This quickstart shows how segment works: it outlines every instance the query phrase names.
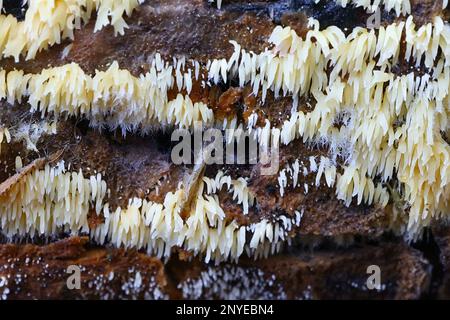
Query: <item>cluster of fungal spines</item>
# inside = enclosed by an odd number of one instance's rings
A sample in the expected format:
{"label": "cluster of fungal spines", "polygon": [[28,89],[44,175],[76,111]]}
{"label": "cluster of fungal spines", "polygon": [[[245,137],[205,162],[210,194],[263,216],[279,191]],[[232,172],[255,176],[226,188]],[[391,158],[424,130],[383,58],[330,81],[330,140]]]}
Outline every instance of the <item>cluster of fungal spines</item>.
{"label": "cluster of fungal spines", "polygon": [[[113,25],[116,34],[123,35],[125,30],[128,26],[123,17],[125,14],[129,16],[135,8],[143,2],[143,0],[29,0],[27,9],[24,21],[19,21],[12,15],[0,15],[0,56],[5,57],[13,57],[17,63],[22,55],[26,60],[33,59],[38,52],[59,43],[66,38],[73,39],[75,30],[80,28],[82,24],[86,24],[95,10],[97,14],[97,18],[94,31],[98,31],[108,25]],[[0,2],[0,13],[3,6],[2,2]]]}
{"label": "cluster of fungal spines", "polygon": [[[289,188],[301,187],[301,175],[314,174],[317,188],[324,180],[327,188],[334,188],[336,197],[348,206],[364,204],[386,207],[396,190],[409,207],[402,213],[408,217],[407,235],[413,239],[436,218],[448,219],[450,172],[450,147],[441,134],[449,131],[450,41],[450,26],[439,17],[417,29],[411,16],[406,19],[377,29],[355,28],[348,36],[335,25],[322,30],[318,21],[309,19],[309,31],[302,37],[289,27],[276,26],[263,53],[246,52],[236,41],[230,41],[234,48],[232,57],[212,60],[204,65],[192,60],[190,70],[185,59],[174,59],[172,66],[156,54],[149,71],[137,78],[114,62],[105,70],[88,75],[75,63],[44,69],[38,73],[26,73],[21,70],[0,70],[0,98],[10,104],[25,102],[42,116],[87,118],[93,125],[120,128],[125,132],[172,126],[190,129],[196,120],[209,125],[216,124],[234,134],[253,133],[265,149],[271,140],[275,147],[286,146],[299,139],[306,143],[325,142],[329,147],[329,155],[310,159],[308,169],[298,159],[279,170],[277,181],[282,198]],[[82,172],[66,172],[63,164],[53,167],[49,165],[21,176],[0,194],[0,217],[2,233],[8,236],[49,235],[61,232],[90,234],[92,240],[102,244],[109,242],[119,247],[142,249],[159,257],[169,257],[173,248],[178,247],[217,262],[229,259],[237,260],[244,252],[253,257],[266,256],[279,250],[293,229],[300,227],[303,211],[294,209],[290,216],[280,215],[272,220],[265,218],[245,226],[227,218],[217,194],[225,187],[246,216],[259,200],[250,192],[245,177],[234,179],[219,171],[215,177],[201,177],[201,185],[185,218],[181,216],[182,204],[187,196],[185,186],[167,193],[161,203],[135,197],[128,200],[127,207],[112,207],[107,201],[108,187],[100,174],[86,178]],[[94,8],[97,12],[96,31],[111,23],[117,33],[122,34],[127,26],[122,17],[131,13],[142,1],[134,0],[77,0],[43,1],[41,6],[32,0],[23,23],[10,16],[0,16],[0,51],[3,57],[13,56],[17,61],[21,55],[31,60],[41,50],[73,36],[73,31],[88,20]],[[234,114],[217,120],[212,109],[191,97],[194,81],[201,81],[203,86],[238,83],[240,87],[250,86],[255,97],[261,93],[263,103],[271,90],[276,98],[292,96],[292,113],[278,127],[254,113],[249,117],[246,129]],[[382,4],[387,11],[394,9],[398,15],[411,13],[409,1],[339,1],[343,7],[350,3],[373,11]],[[420,75],[413,69],[401,74],[394,69],[401,62],[426,71]],[[94,227],[89,227],[88,214],[93,210],[105,220]],[[309,111],[299,108],[299,99],[308,97],[313,105]],[[12,140],[8,129],[1,127],[0,144]],[[16,158],[16,168],[20,175],[23,163]],[[340,126],[335,125],[345,112],[346,121]],[[175,93],[175,99],[169,99],[169,92]],[[390,189],[391,185],[398,185],[398,190]],[[18,37],[12,37],[14,27]]]}
{"label": "cluster of fungal spines", "polygon": [[[50,236],[62,233],[77,234],[88,234],[98,244],[111,243],[118,247],[142,249],[161,258],[170,256],[173,248],[181,247],[197,255],[204,256],[206,263],[212,259],[217,263],[227,259],[237,260],[245,251],[249,256],[260,257],[279,251],[283,242],[288,241],[288,233],[295,227],[299,227],[301,222],[301,214],[297,212],[293,218],[282,216],[272,223],[266,219],[246,226],[241,226],[235,221],[228,222],[216,193],[220,191],[217,186],[211,187],[214,182],[230,181],[236,202],[246,207],[252,198],[243,180],[234,180],[220,172],[214,179],[207,179],[198,191],[186,221],[181,216],[181,204],[186,193],[182,187],[174,192],[167,193],[162,203],[136,198],[130,199],[127,207],[113,209],[107,201],[109,190],[100,173],[85,178],[81,170],[72,172],[66,171],[64,160],[54,166],[47,164],[41,169],[35,168],[18,179],[0,194],[0,220],[2,233],[11,238],[17,236]],[[91,228],[88,220],[91,213],[103,218],[103,222]]]}

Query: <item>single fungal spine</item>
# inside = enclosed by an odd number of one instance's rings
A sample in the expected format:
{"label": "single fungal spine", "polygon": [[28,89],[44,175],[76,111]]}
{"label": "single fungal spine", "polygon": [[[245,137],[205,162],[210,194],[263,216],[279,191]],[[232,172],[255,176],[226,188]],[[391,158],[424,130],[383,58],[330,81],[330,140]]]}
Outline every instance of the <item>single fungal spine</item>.
{"label": "single fungal spine", "polygon": [[1,150],[2,144],[3,142],[10,143],[11,141],[11,135],[8,129],[9,128],[4,127],[0,127],[0,153],[1,155]]}

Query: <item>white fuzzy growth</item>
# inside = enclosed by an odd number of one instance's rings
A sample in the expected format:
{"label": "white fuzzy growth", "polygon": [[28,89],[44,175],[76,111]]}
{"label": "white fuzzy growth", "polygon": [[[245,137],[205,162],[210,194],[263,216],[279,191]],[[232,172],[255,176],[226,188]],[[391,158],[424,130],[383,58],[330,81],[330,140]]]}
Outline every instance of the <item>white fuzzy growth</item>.
{"label": "white fuzzy growth", "polygon": [[317,172],[318,169],[317,164],[315,158],[315,156],[311,156],[309,157],[310,167],[310,172]]}
{"label": "white fuzzy growth", "polygon": [[53,135],[57,133],[57,121],[50,122],[46,120],[40,120],[42,121],[29,123],[23,122],[16,128],[11,131],[14,137],[14,141],[23,142],[25,143],[27,149],[33,151],[38,152],[36,145],[41,137],[45,135]]}

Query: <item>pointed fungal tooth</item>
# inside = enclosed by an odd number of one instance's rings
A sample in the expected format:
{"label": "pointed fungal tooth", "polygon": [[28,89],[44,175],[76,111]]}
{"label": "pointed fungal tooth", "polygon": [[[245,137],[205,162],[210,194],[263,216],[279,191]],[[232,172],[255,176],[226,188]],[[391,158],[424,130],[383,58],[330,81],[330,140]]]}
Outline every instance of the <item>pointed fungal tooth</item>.
{"label": "pointed fungal tooth", "polygon": [[17,172],[19,172],[23,167],[22,158],[19,156],[18,155],[15,159],[15,167]]}

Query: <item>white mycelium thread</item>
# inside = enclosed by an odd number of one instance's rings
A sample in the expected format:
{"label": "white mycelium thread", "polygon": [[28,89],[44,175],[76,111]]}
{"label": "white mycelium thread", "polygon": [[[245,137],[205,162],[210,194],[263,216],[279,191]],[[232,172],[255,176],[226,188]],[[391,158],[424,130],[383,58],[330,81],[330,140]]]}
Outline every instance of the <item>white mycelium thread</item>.
{"label": "white mycelium thread", "polygon": [[0,126],[0,155],[2,148],[2,143],[10,143],[11,141],[18,142],[24,142],[27,149],[32,151],[39,152],[36,145],[40,137],[45,134],[49,135],[56,134],[57,129],[56,128],[57,124],[56,121],[50,122],[45,120],[40,121],[35,123],[29,123],[23,122],[17,127],[11,128],[9,129],[5,127]]}
{"label": "white mycelium thread", "polygon": [[35,123],[22,122],[18,127],[11,130],[11,134],[13,135],[14,141],[23,141],[25,144],[27,149],[32,151],[39,152],[36,145],[40,138],[44,135],[53,135],[57,133],[57,121],[49,122],[45,119]]}
{"label": "white mycelium thread", "polygon": [[[60,162],[56,167],[46,165],[44,169],[31,172],[0,194],[0,219],[2,233],[9,237],[18,236],[53,235],[63,231],[73,234],[90,233],[90,237],[102,245],[106,240],[118,247],[145,249],[148,253],[163,257],[170,256],[172,247],[181,247],[195,254],[204,256],[207,262],[211,259],[217,262],[230,259],[237,260],[245,250],[249,256],[261,257],[278,251],[284,241],[288,240],[288,234],[294,226],[300,226],[301,214],[297,211],[293,218],[276,216],[272,223],[266,219],[248,226],[239,226],[236,221],[227,221],[217,196],[204,193],[203,185],[199,190],[188,217],[182,220],[180,204],[184,198],[184,189],[167,193],[162,204],[136,198],[130,199],[127,207],[111,211],[108,204],[104,200],[109,191],[100,174],[88,177],[84,177],[82,172],[65,172],[64,162]],[[104,222],[90,229],[88,219],[90,213],[101,215],[105,218]],[[250,243],[245,241],[249,234]]]}
{"label": "white mycelium thread", "polygon": [[172,67],[157,64],[154,60],[151,70],[138,78],[133,76],[129,71],[120,69],[116,61],[105,71],[97,71],[93,77],[89,76],[75,63],[43,70],[38,74],[25,74],[21,71],[12,71],[8,73],[0,70],[0,99],[6,98],[9,103],[20,102],[23,96],[28,96],[28,102],[31,106],[31,111],[40,111],[43,115],[50,113],[56,116],[82,116],[87,118],[95,125],[107,125],[111,128],[119,127],[124,130],[133,130],[139,128],[145,130],[154,125],[176,125],[180,127],[191,127],[195,121],[201,121],[206,124],[211,123],[213,119],[213,111],[201,102],[193,103],[189,97],[178,94],[175,99],[169,101],[167,93],[169,89],[173,87],[175,78]]}
{"label": "white mycelium thread", "polygon": [[[22,54],[26,59],[33,59],[37,52],[50,46],[61,43],[62,40],[68,38],[73,39],[75,29],[80,29],[82,22],[86,24],[95,8],[97,14],[97,18],[94,31],[97,31],[108,25],[113,25],[116,34],[124,35],[124,29],[128,27],[123,17],[124,14],[131,15],[132,11],[144,0],[28,0],[29,7],[26,12],[24,21],[18,21],[13,15],[0,15],[0,54],[4,57],[14,57],[17,62]],[[0,2],[0,10],[2,5]]]}
{"label": "white mycelium thread", "polygon": [[11,141],[11,135],[8,129],[9,128],[4,127],[0,127],[0,155],[1,153],[1,147],[3,142],[10,143]]}

